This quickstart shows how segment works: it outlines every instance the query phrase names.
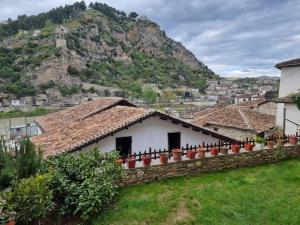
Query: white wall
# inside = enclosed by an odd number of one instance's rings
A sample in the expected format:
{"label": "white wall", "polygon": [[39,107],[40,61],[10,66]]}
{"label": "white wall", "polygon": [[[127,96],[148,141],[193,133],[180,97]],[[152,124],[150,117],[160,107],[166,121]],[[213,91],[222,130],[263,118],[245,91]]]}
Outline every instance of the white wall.
{"label": "white wall", "polygon": [[168,148],[168,133],[173,132],[181,132],[181,145],[184,146],[187,144],[192,145],[197,145],[202,144],[203,140],[206,143],[215,143],[219,141],[219,139],[212,137],[201,132],[193,131],[192,128],[185,128],[180,124],[177,125],[172,123],[170,120],[162,120],[158,117],[152,117],[145,119],[142,123],[138,123],[132,126],[113,135],[99,141],[99,142],[86,147],[81,150],[87,150],[93,147],[97,146],[100,150],[104,152],[108,152],[116,148],[116,137],[123,137],[132,136],[132,152],[136,152],[148,150],[150,146],[153,149],[159,149]]}
{"label": "white wall", "polygon": [[282,97],[288,96],[290,93],[297,92],[300,88],[300,67],[289,67],[285,68],[282,68],[281,73],[280,85],[279,90],[279,98]]}
{"label": "white wall", "polygon": [[[300,111],[295,104],[285,104],[286,112],[286,118],[298,124],[300,124]],[[286,122],[286,134],[291,135],[291,134],[295,134],[297,131],[299,132],[296,125],[291,123],[287,121]]]}

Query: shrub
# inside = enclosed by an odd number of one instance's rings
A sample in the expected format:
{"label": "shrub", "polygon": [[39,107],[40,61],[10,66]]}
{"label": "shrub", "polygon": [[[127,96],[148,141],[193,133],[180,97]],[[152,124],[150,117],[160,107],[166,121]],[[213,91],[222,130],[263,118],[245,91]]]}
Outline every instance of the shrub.
{"label": "shrub", "polygon": [[15,213],[12,209],[7,203],[7,194],[3,193],[0,193],[0,225],[4,225],[10,221],[15,219]]}
{"label": "shrub", "polygon": [[117,193],[117,183],[123,176],[123,171],[122,167],[116,164],[115,161],[119,155],[115,152],[107,153],[103,154],[95,149],[79,155],[69,154],[61,155],[51,158],[47,161],[48,169],[54,172],[53,187],[56,187],[55,192],[56,198],[60,207],[60,213],[63,215],[80,215],[82,219],[86,220],[96,213],[100,211],[111,202]]}
{"label": "shrub", "polygon": [[46,174],[33,176],[26,179],[22,179],[19,183],[14,184],[13,189],[14,190],[9,198],[9,203],[17,214],[17,221],[21,224],[26,224],[35,220],[38,220],[43,218],[52,210],[54,206],[53,197],[53,192],[49,186],[53,176],[49,173]]}
{"label": "shrub", "polygon": [[16,159],[17,175],[19,179],[26,178],[36,174],[41,167],[43,163],[41,150],[36,150],[35,145],[31,142],[29,138],[20,142],[20,147],[16,152]]}

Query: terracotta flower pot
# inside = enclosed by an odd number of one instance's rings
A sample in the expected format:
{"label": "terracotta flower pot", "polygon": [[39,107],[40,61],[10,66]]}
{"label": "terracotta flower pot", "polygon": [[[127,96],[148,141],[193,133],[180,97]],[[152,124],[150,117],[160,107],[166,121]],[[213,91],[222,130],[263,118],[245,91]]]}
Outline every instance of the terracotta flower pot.
{"label": "terracotta flower pot", "polygon": [[220,150],[221,153],[225,155],[229,154],[228,153],[228,148],[224,147],[223,146]]}
{"label": "terracotta flower pot", "polygon": [[198,157],[203,158],[205,158],[206,150],[206,148],[205,147],[201,147],[197,149],[198,155]]}
{"label": "terracotta flower pot", "polygon": [[122,165],[124,160],[122,159],[117,159],[116,162],[116,164],[121,165]]}
{"label": "terracotta flower pot", "polygon": [[274,145],[274,142],[271,140],[270,139],[267,143],[267,147],[270,149],[273,149]]}
{"label": "terracotta flower pot", "polygon": [[236,154],[240,152],[240,145],[236,144],[234,144],[231,146],[232,152]]}
{"label": "terracotta flower pot", "polygon": [[182,159],[182,150],[180,149],[173,149],[172,152],[173,153],[173,157],[174,161],[181,161]]}
{"label": "terracotta flower pot", "polygon": [[254,145],[249,143],[245,143],[244,148],[248,151],[252,151],[254,146]]}
{"label": "terracotta flower pot", "polygon": [[11,221],[5,224],[6,225],[15,225],[16,224],[15,221]]}
{"label": "terracotta flower pot", "polygon": [[160,154],[160,160],[161,164],[167,164],[168,162],[168,155],[166,154]]}
{"label": "terracotta flower pot", "polygon": [[187,157],[190,159],[195,159],[196,152],[192,150],[188,150],[187,153]]}
{"label": "terracotta flower pot", "polygon": [[212,147],[210,151],[211,155],[213,156],[217,156],[219,152],[218,149],[219,148],[213,147]]}
{"label": "terracotta flower pot", "polygon": [[297,144],[298,140],[299,139],[295,136],[290,136],[289,139],[290,144],[295,145]]}
{"label": "terracotta flower pot", "polygon": [[127,164],[128,168],[135,168],[136,164],[136,160],[133,156],[132,158],[127,158]]}
{"label": "terracotta flower pot", "polygon": [[143,165],[146,166],[150,166],[151,162],[151,157],[148,155],[142,157]]}

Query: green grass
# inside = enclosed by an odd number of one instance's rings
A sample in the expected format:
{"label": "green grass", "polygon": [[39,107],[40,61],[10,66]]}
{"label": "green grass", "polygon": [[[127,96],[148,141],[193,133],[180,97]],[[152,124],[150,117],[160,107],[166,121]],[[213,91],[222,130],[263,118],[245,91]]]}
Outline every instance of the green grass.
{"label": "green grass", "polygon": [[92,224],[96,225],[113,224],[117,225],[162,224],[179,224],[224,225],[228,224],[239,225],[256,225],[288,224],[292,225],[300,224],[300,160],[295,159],[274,164],[210,173],[192,177],[187,177],[173,178],[150,184],[139,185],[123,188],[114,206],[102,213]]}
{"label": "green grass", "polygon": [[59,110],[57,109],[52,109],[38,108],[29,112],[25,112],[20,110],[16,110],[7,112],[0,112],[0,118],[10,118],[19,117],[40,116],[45,115]]}

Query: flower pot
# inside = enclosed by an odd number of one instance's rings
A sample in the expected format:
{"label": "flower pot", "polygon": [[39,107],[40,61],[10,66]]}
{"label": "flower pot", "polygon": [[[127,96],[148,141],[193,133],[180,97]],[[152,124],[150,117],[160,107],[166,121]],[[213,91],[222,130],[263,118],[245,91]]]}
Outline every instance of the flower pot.
{"label": "flower pot", "polygon": [[127,164],[128,168],[135,168],[136,164],[136,160],[133,156],[132,158],[128,158],[127,160]]}
{"label": "flower pot", "polygon": [[255,149],[258,150],[264,150],[265,144],[263,143],[255,143]]}
{"label": "flower pot", "polygon": [[246,143],[245,142],[244,148],[248,151],[252,151],[254,146],[252,145],[254,144]]}
{"label": "flower pot", "polygon": [[187,153],[187,157],[190,159],[195,159],[196,152],[192,150],[188,150]]}
{"label": "flower pot", "polygon": [[203,158],[205,158],[206,150],[206,148],[204,147],[199,148],[197,149],[198,155],[198,157]]}
{"label": "flower pot", "polygon": [[293,145],[296,145],[298,141],[298,138],[295,136],[290,136],[289,139],[289,143]]}
{"label": "flower pot", "polygon": [[236,144],[234,144],[231,146],[232,152],[236,154],[240,152],[240,145]]}
{"label": "flower pot", "polygon": [[16,224],[15,221],[9,221],[9,222],[4,225],[15,225]]}
{"label": "flower pot", "polygon": [[117,159],[116,162],[116,164],[121,165],[123,164],[123,159]]}
{"label": "flower pot", "polygon": [[229,154],[228,153],[228,148],[224,147],[223,146],[220,150],[221,153],[225,155]]}
{"label": "flower pot", "polygon": [[181,161],[182,159],[182,150],[180,149],[173,149],[172,152],[173,153],[173,157],[174,161]]}
{"label": "flower pot", "polygon": [[271,140],[270,139],[267,143],[267,147],[270,149],[273,149],[274,145],[274,142]]}
{"label": "flower pot", "polygon": [[168,162],[168,155],[166,154],[160,154],[160,160],[161,164],[167,164]]}
{"label": "flower pot", "polygon": [[142,157],[143,165],[146,166],[150,166],[151,162],[151,157],[147,155]]}
{"label": "flower pot", "polygon": [[219,152],[218,149],[219,148],[213,147],[212,147],[210,151],[211,155],[213,156],[217,156]]}

